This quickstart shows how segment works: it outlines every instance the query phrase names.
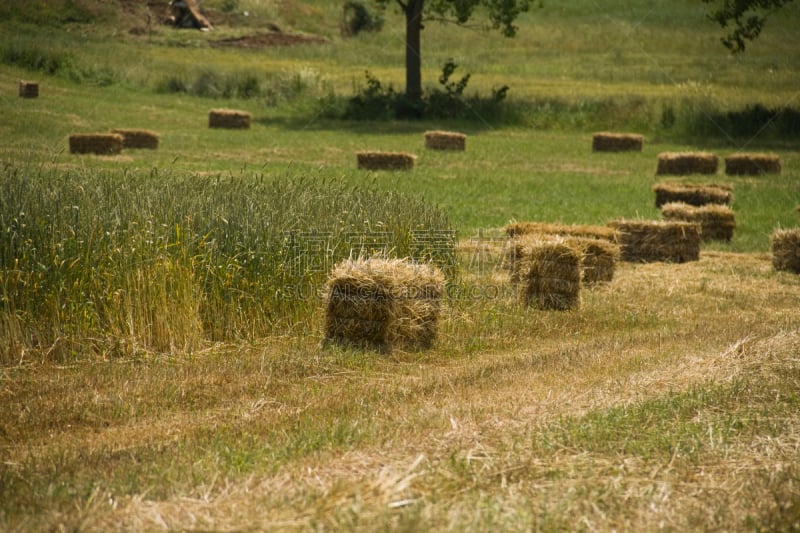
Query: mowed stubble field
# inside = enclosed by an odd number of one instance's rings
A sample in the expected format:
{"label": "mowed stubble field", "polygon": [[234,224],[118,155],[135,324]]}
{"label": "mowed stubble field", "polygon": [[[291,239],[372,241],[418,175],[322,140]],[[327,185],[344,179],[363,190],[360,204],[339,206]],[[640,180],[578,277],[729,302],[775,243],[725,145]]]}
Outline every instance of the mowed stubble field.
{"label": "mowed stubble field", "polygon": [[[97,175],[119,185],[134,178],[250,180],[311,180],[413,195],[444,210],[458,238],[458,266],[433,349],[416,352],[320,348],[323,303],[319,300],[295,327],[276,327],[275,335],[201,342],[190,350],[125,349],[81,338],[71,354],[55,356],[69,338],[18,354],[0,373],[0,528],[12,531],[70,529],[82,531],[129,530],[788,530],[800,528],[799,424],[800,278],[771,267],[770,231],[800,224],[797,140],[767,132],[747,137],[699,136],[664,128],[663,108],[709,115],[744,105],[797,106],[797,36],[780,24],[742,58],[732,60],[716,41],[718,29],[694,18],[704,10],[685,1],[672,12],[655,13],[643,3],[593,25],[591,1],[571,9],[546,7],[522,19],[519,37],[511,41],[447,26],[432,26],[427,78],[434,81],[448,38],[478,90],[508,82],[517,98],[540,102],[529,125],[505,125],[488,118],[458,122],[342,122],[322,117],[314,103],[330,89],[344,95],[367,68],[400,84],[392,28],[356,43],[339,38],[335,28],[305,21],[339,13],[322,2],[242,2],[240,8],[331,38],[329,48],[246,51],[211,51],[200,37],[159,30],[147,40],[76,24],[60,29],[20,26],[18,43],[50,31],[77,64],[114,74],[109,86],[0,66],[2,161],[6,171],[69,184]],[[513,219],[601,225],[616,217],[658,219],[652,188],[658,152],[701,149],[723,155],[741,150],[778,152],[784,165],[781,174],[755,177],[705,176],[692,179],[733,184],[737,228],[731,243],[704,244],[697,263],[619,263],[612,283],[582,290],[580,310],[548,312],[523,307],[501,266],[502,226]],[[264,73],[259,82],[275,89],[281,76],[301,81],[289,96],[230,100],[157,92],[157,80],[177,71],[192,80],[200,58],[218,77],[239,69]],[[111,127],[149,128],[162,134],[158,151],[125,151],[116,157],[78,156],[66,153],[70,133],[107,131]],[[606,120],[616,129],[637,130],[647,137],[642,153],[592,154],[591,136]],[[355,169],[355,150],[366,149],[413,151],[419,158],[412,172],[368,172]],[[241,108],[254,114],[250,131],[208,130],[207,110],[219,107]],[[466,153],[424,151],[423,131],[442,128],[468,133]],[[618,122],[598,104],[613,100],[640,106],[645,118],[632,113]],[[41,81],[40,98],[17,99],[17,82],[31,77]],[[103,64],[101,48],[112,49],[121,60]],[[220,26],[217,36],[251,31]]]}

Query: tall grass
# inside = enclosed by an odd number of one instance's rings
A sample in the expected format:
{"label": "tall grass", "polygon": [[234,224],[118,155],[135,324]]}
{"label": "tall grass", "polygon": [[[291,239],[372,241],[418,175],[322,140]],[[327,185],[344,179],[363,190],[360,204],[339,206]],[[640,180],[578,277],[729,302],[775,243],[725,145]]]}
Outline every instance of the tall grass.
{"label": "tall grass", "polygon": [[3,237],[0,249],[0,326],[4,333],[0,354],[4,363],[12,362],[32,351],[60,361],[91,349],[103,355],[149,351],[191,351],[207,340],[246,339],[299,329],[309,334],[312,316],[318,306],[320,289],[331,264],[353,253],[386,253],[448,263],[449,247],[424,236],[450,230],[447,218],[440,210],[410,196],[350,186],[338,181],[316,183],[313,178],[272,179],[259,175],[205,177],[159,173],[63,172],[7,165],[2,168],[0,219]]}

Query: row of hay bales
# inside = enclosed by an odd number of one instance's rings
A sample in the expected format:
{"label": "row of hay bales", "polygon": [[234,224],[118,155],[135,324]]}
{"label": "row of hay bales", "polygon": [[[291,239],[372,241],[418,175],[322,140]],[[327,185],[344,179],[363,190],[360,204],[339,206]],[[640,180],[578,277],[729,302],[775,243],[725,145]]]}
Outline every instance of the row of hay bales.
{"label": "row of hay bales", "polygon": [[113,155],[118,154],[124,149],[158,149],[160,134],[150,130],[115,128],[106,133],[88,134],[74,134],[69,136],[69,145],[70,153],[84,154]]}
{"label": "row of hay bales", "polygon": [[[719,166],[719,158],[715,154],[706,152],[666,152],[658,155],[658,161],[656,174],[665,175],[716,174]],[[781,163],[778,155],[765,153],[735,153],[725,157],[725,174],[730,175],[778,174],[781,170]],[[644,140],[642,135],[631,133],[598,132],[592,135],[592,150],[596,152],[613,152],[642,151]]]}
{"label": "row of hay bales", "polygon": [[[612,281],[617,261],[689,261],[698,259],[700,240],[699,224],[686,222],[616,220],[607,227],[572,226],[553,224],[510,224],[505,230],[511,238],[504,254],[503,264],[510,272],[510,280],[518,284],[520,301],[525,305],[544,310],[569,310],[581,307],[581,287]],[[428,348],[435,341],[445,288],[445,278],[435,266],[396,259],[348,259],[336,266],[330,274],[326,287],[326,310],[323,342],[374,348],[386,352],[398,347],[413,349]],[[775,268],[800,273],[800,229],[776,231],[772,236]]]}
{"label": "row of hay bales", "polygon": [[[414,168],[417,157],[413,154],[405,152],[387,151],[358,151],[356,155],[357,168],[367,170],[410,170]],[[437,130],[424,132],[425,148],[432,150],[453,151],[466,151],[466,135],[462,133]]]}
{"label": "row of hay bales", "polygon": [[[720,159],[715,154],[706,152],[666,152],[658,155],[656,175],[689,175],[693,174],[712,175],[717,173]],[[777,154],[757,153],[735,153],[724,157],[726,175],[744,175],[777,174],[781,173],[781,165],[780,158]]]}

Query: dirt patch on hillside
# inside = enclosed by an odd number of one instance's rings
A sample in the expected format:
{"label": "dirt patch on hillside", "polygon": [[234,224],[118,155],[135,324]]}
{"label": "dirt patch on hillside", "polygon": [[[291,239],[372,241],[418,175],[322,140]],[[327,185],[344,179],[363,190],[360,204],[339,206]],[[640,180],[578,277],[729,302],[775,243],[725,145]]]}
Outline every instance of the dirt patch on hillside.
{"label": "dirt patch on hillside", "polygon": [[261,33],[235,38],[230,38],[217,40],[209,42],[210,46],[219,47],[256,48],[279,46],[287,46],[309,44],[328,44],[327,39],[318,36],[277,32],[272,32],[268,33]]}

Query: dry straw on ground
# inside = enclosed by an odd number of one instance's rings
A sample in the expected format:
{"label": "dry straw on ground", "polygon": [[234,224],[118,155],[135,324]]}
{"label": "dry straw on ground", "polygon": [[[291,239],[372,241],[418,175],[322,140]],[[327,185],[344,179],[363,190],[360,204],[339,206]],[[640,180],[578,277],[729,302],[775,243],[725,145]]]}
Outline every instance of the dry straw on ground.
{"label": "dry straw on ground", "polygon": [[133,129],[113,128],[110,133],[120,134],[123,138],[123,148],[128,149],[157,149],[159,144],[159,134],[149,130]]}
{"label": "dry straw on ground", "polygon": [[622,260],[630,262],[650,262],[659,261],[679,263],[698,260],[700,249],[700,225],[694,222],[672,221],[641,221],[617,220],[609,224],[618,231]]}
{"label": "dry straw on ground", "polygon": [[719,240],[730,241],[733,235],[736,226],[734,212],[727,206],[712,204],[700,206],[694,206],[678,202],[664,204],[661,208],[663,220],[695,222],[700,224],[702,240]]}
{"label": "dry straw on ground", "polygon": [[209,113],[209,128],[241,129],[246,129],[250,128],[251,116],[250,112],[228,109],[212,109]]}
{"label": "dry straw on ground", "polygon": [[502,265],[510,271],[510,278],[512,282],[519,282],[522,277],[522,270],[534,247],[543,242],[560,242],[572,248],[578,253],[581,260],[582,281],[584,285],[589,286],[612,281],[620,255],[619,246],[606,240],[586,237],[565,237],[550,235],[531,234],[517,237],[510,239],[504,249]]}
{"label": "dry straw on ground", "polygon": [[69,143],[70,153],[76,153],[81,154],[92,153],[102,155],[111,155],[120,153],[123,146],[123,136],[113,133],[104,133],[102,134],[74,134],[69,136]]}
{"label": "dry straw on ground", "polygon": [[20,80],[19,85],[19,96],[25,98],[35,98],[39,96],[39,87],[38,83],[28,81]]}
{"label": "dry straw on ground", "polygon": [[535,234],[542,235],[555,235],[601,239],[607,241],[614,242],[616,238],[615,229],[605,226],[581,225],[571,225],[554,223],[536,222],[511,222],[505,226],[505,232],[510,237]]}
{"label": "dry straw on ground", "polygon": [[466,135],[461,133],[444,131],[428,131],[424,134],[426,148],[436,150],[443,150],[464,151],[466,146]]}
{"label": "dry straw on ground", "polygon": [[780,158],[777,154],[754,153],[741,153],[729,155],[725,157],[725,172],[729,175],[747,175],[770,174],[779,174],[781,171],[781,165]]}
{"label": "dry straw on ground", "polygon": [[616,152],[625,151],[641,151],[643,146],[643,136],[636,134],[623,134],[607,132],[600,132],[594,134],[592,138],[592,151]]}
{"label": "dry straw on ground", "polygon": [[656,197],[656,207],[660,207],[666,203],[679,202],[690,205],[699,206],[710,204],[729,205],[732,201],[732,186],[725,184],[684,184],[658,183],[653,187]]}
{"label": "dry straw on ground", "polygon": [[416,349],[430,347],[435,339],[444,287],[444,275],[433,265],[414,263],[402,259],[360,258],[346,260],[337,265],[329,276],[327,284],[325,330],[325,341],[374,348],[389,352],[394,347]]}
{"label": "dry straw on ground", "polygon": [[359,169],[376,170],[408,170],[413,169],[415,163],[416,157],[412,154],[401,152],[363,151],[356,153],[357,159],[357,165]]}
{"label": "dry straw on ground", "polygon": [[773,232],[770,239],[772,244],[773,261],[773,265],[776,270],[787,271],[800,274],[800,227],[793,229],[780,229]]}
{"label": "dry straw on ground", "polygon": [[658,162],[656,174],[661,175],[715,174],[717,172],[718,164],[718,157],[713,154],[705,152],[667,152],[658,155]]}
{"label": "dry straw on ground", "polygon": [[520,295],[523,303],[536,308],[546,310],[568,310],[580,308],[581,272],[581,258],[579,252],[565,243],[554,240],[540,242],[532,245],[520,265],[520,276],[522,283]]}

